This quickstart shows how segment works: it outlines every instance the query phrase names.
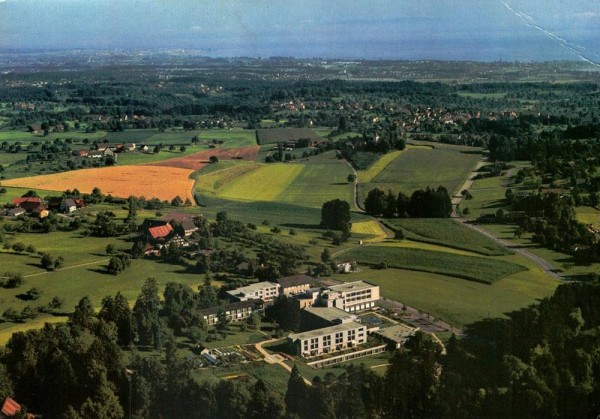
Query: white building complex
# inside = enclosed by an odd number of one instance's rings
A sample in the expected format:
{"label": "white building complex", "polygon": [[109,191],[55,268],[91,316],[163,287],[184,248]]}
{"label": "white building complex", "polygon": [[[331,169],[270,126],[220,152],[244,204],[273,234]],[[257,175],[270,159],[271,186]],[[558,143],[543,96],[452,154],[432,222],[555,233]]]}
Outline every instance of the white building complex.
{"label": "white building complex", "polygon": [[304,309],[313,316],[321,317],[321,321],[332,325],[317,329],[300,333],[290,334],[287,341],[293,346],[295,353],[305,357],[312,356],[316,356],[321,354],[344,350],[367,342],[367,326],[361,324],[356,321],[356,317],[336,308],[309,308]]}
{"label": "white building complex", "polygon": [[373,308],[380,297],[380,290],[378,286],[365,281],[355,281],[327,287],[326,289],[321,292],[319,304],[328,307],[335,307],[348,312],[353,312]]}
{"label": "white building complex", "polygon": [[256,283],[247,286],[238,288],[227,292],[232,301],[245,301],[253,299],[262,299],[266,305],[272,304],[279,295],[280,293],[280,285],[276,283],[265,281]]}

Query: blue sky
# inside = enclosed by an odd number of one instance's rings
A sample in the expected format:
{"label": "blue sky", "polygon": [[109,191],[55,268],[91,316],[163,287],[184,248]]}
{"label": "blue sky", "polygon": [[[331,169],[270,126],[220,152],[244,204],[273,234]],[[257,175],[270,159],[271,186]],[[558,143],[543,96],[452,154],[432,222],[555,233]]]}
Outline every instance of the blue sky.
{"label": "blue sky", "polygon": [[163,48],[200,49],[213,56],[267,56],[278,55],[302,57],[353,58],[447,59],[540,61],[562,59],[600,61],[600,1],[592,0],[318,0],[0,0],[0,49],[91,48],[102,49]]}

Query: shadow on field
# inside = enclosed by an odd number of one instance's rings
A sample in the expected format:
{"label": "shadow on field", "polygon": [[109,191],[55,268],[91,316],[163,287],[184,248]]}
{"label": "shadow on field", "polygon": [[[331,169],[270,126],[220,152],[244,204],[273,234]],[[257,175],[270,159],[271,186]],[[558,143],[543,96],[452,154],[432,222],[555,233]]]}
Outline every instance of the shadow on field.
{"label": "shadow on field", "polygon": [[87,271],[88,271],[101,274],[110,275],[112,276],[113,275],[109,273],[106,267],[102,268],[88,268]]}
{"label": "shadow on field", "polygon": [[320,229],[320,225],[316,224],[310,224],[292,223],[284,223],[286,224],[281,224],[282,227],[296,228],[305,229]]}

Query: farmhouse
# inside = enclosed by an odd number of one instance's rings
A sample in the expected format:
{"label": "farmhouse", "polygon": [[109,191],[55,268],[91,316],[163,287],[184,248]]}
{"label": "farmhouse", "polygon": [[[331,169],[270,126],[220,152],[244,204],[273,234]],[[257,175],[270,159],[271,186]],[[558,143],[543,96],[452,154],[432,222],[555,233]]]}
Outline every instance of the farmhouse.
{"label": "farmhouse", "polygon": [[280,278],[275,281],[281,286],[280,290],[281,294],[286,295],[294,295],[303,293],[307,291],[310,287],[310,282],[311,278],[309,276],[302,274],[293,276]]}
{"label": "farmhouse", "polygon": [[66,199],[62,200],[60,207],[61,212],[66,213],[71,213],[77,210],[77,206],[76,201],[70,198]]}
{"label": "farmhouse", "polygon": [[161,218],[161,220],[169,222],[171,225],[175,226],[179,225],[185,237],[189,237],[190,236],[199,229],[195,224],[195,217],[187,213],[173,212]]}
{"label": "farmhouse", "polygon": [[226,319],[231,322],[242,321],[252,316],[252,314],[257,313],[264,314],[264,302],[259,299],[249,299],[251,300],[240,301],[227,304],[206,309],[200,310],[199,313],[204,319],[208,325],[216,325],[219,321],[219,313],[224,313]]}
{"label": "farmhouse", "polygon": [[253,299],[262,299],[266,305],[272,304],[279,295],[280,285],[272,282],[264,281],[265,282],[260,282],[228,291],[227,293],[232,301],[245,301]]}

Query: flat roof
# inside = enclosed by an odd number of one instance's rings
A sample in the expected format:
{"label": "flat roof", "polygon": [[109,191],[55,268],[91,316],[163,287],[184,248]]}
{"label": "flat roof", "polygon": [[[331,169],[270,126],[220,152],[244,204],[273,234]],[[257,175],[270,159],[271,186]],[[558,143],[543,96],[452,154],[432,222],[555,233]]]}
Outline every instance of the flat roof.
{"label": "flat roof", "polygon": [[300,333],[292,334],[289,335],[288,338],[294,340],[302,340],[317,337],[324,335],[328,335],[333,333],[340,332],[357,329],[365,326],[359,323],[352,321],[353,322],[344,323],[314,330]]}
{"label": "flat roof", "polygon": [[255,283],[228,291],[229,294],[234,295],[244,294],[257,292],[262,289],[274,287],[279,287],[279,284],[267,281],[263,281],[261,282]]}
{"label": "flat roof", "polygon": [[275,280],[284,288],[294,287],[297,286],[306,285],[306,284],[310,285],[312,278],[305,274],[293,275],[295,276],[283,277]]}
{"label": "flat roof", "polygon": [[353,281],[355,282],[350,282],[332,286],[326,288],[333,291],[342,292],[358,291],[362,290],[369,289],[379,286],[363,281]]}
{"label": "flat roof", "polygon": [[332,307],[316,307],[312,306],[304,308],[304,312],[305,311],[321,318],[325,320],[333,323],[337,320],[343,322],[350,319],[356,319],[357,316],[340,309]]}
{"label": "flat roof", "polygon": [[395,342],[401,342],[408,337],[413,335],[418,329],[402,324],[395,324],[395,325],[384,328],[373,333],[375,333],[386,338]]}

